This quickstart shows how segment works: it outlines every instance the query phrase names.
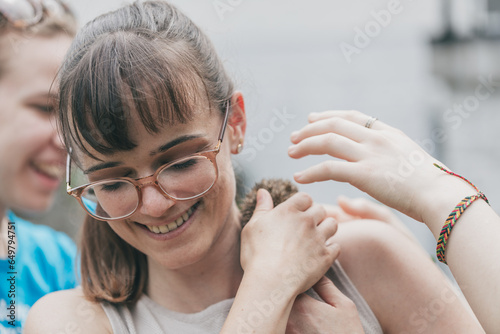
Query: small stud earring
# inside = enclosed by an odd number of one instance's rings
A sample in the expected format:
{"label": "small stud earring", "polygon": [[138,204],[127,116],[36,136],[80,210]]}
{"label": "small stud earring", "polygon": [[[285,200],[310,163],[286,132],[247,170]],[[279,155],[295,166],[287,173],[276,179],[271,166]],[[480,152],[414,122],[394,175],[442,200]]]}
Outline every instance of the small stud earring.
{"label": "small stud earring", "polygon": [[241,153],[241,152],[243,148],[243,141],[240,141],[240,142],[237,147],[237,152],[238,154]]}

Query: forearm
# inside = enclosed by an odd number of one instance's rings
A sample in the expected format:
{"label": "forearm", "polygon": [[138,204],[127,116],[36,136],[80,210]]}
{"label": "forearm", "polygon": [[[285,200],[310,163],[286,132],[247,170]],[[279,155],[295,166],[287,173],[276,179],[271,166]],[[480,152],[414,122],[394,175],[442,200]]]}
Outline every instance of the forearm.
{"label": "forearm", "polygon": [[296,295],[291,289],[287,289],[286,285],[282,284],[278,281],[272,282],[273,278],[260,275],[245,274],[237,293],[235,299],[228,316],[220,333],[222,334],[247,333],[258,333],[266,334],[285,333],[288,320]]}
{"label": "forearm", "polygon": [[[468,207],[457,221],[449,236],[445,254],[448,265],[470,305],[486,332],[493,332],[500,327],[500,319],[497,314],[500,309],[500,290],[498,286],[500,279],[500,267],[497,262],[500,257],[500,243],[497,238],[500,234],[500,218],[484,200],[477,200]],[[442,175],[446,178],[447,186],[441,186],[441,191],[437,191],[434,195],[436,199],[428,212],[424,217],[424,222],[430,229],[437,240],[447,217],[462,198],[474,194],[475,190],[460,180],[456,180],[446,175]]]}

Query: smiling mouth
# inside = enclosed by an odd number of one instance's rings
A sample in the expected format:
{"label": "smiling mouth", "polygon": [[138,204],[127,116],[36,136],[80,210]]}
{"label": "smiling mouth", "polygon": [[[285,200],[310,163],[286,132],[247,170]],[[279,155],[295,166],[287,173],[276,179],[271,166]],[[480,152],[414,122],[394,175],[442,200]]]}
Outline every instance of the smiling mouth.
{"label": "smiling mouth", "polygon": [[60,166],[62,165],[51,163],[32,162],[32,167],[37,171],[45,175],[50,178],[55,179],[59,179],[62,177],[63,171],[63,167]]}
{"label": "smiling mouth", "polygon": [[201,203],[199,202],[198,202],[191,207],[182,215],[174,221],[170,223],[164,225],[154,226],[145,225],[150,231],[156,234],[163,234],[174,231],[175,230],[184,224],[191,216],[195,211],[199,205]]}

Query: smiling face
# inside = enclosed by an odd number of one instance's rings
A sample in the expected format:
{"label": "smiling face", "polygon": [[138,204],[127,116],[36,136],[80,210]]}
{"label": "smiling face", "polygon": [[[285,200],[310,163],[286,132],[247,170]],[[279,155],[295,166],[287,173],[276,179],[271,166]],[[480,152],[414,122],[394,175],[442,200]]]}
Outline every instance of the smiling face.
{"label": "smiling face", "polygon": [[0,206],[21,211],[39,211],[47,209],[60,182],[64,168],[64,151],[57,135],[54,117],[55,97],[48,93],[66,51],[71,42],[70,38],[62,34],[54,37],[38,37],[18,39],[16,45],[11,45],[8,35],[2,37],[2,53],[8,52],[7,59],[2,65],[4,71],[0,80],[0,146]]}
{"label": "smiling face", "polygon": [[[142,202],[134,214],[126,219],[108,222],[112,229],[125,241],[148,256],[152,260],[172,270],[194,264],[203,259],[212,251],[218,248],[228,247],[228,243],[235,243],[234,232],[240,228],[237,209],[234,202],[235,192],[235,179],[230,159],[230,153],[235,132],[234,125],[229,125],[228,134],[222,143],[221,150],[216,159],[219,175],[212,189],[202,197],[194,200],[176,201],[163,194],[161,190],[152,184],[141,187]],[[163,126],[158,133],[152,133],[143,126],[137,114],[132,112],[128,138],[136,145],[133,149],[106,155],[90,150],[97,160],[87,155],[79,154],[82,169],[86,172],[90,182],[116,177],[142,178],[153,174],[160,166],[188,155],[214,149],[218,142],[217,136],[223,120],[223,114],[218,110],[210,110],[207,103],[195,107],[190,120],[184,123],[177,122],[173,124]],[[107,207],[111,212],[115,208]]]}

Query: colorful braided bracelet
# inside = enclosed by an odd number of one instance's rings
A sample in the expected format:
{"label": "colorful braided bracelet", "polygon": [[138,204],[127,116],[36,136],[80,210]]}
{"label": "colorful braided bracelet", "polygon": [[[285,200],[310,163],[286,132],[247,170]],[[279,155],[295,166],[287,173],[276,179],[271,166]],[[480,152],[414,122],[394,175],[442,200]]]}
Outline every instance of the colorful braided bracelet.
{"label": "colorful braided bracelet", "polygon": [[436,252],[438,260],[446,265],[445,254],[446,244],[452,229],[456,222],[462,214],[472,203],[478,199],[483,199],[489,204],[487,197],[473,184],[465,178],[442,167],[435,163],[434,162],[434,166],[435,166],[448,174],[455,176],[465,181],[470,185],[477,191],[477,195],[468,196],[458,203],[458,204],[450,214],[447,219],[442,229],[437,243]]}

